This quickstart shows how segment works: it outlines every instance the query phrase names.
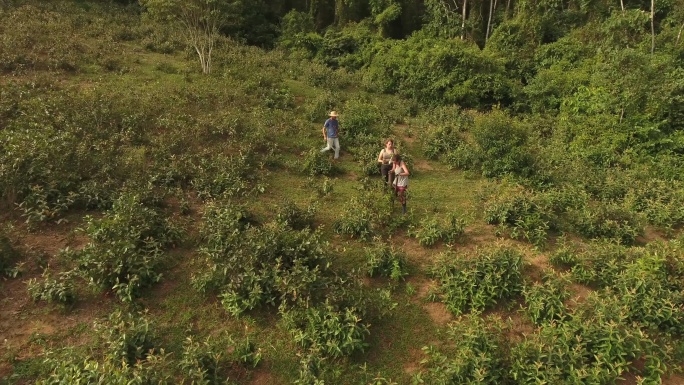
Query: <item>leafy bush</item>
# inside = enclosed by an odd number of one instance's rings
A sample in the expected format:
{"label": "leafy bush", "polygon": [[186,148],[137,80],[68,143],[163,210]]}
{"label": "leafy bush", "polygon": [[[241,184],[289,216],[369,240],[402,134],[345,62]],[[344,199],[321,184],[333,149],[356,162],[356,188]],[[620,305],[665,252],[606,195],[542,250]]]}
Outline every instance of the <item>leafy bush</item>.
{"label": "leafy bush", "polygon": [[511,187],[503,185],[494,193],[485,198],[484,207],[484,218],[487,223],[500,225],[503,229],[508,230],[511,237],[515,239],[525,239],[537,246],[541,246],[546,242],[553,216],[551,210],[542,196],[538,196],[517,186]]}
{"label": "leafy bush", "polygon": [[342,130],[346,138],[352,139],[362,135],[366,135],[372,132],[374,127],[378,124],[381,118],[381,113],[378,108],[370,100],[356,99],[351,99],[346,101],[343,111],[342,122],[343,123]]}
{"label": "leafy bush", "polygon": [[490,113],[476,116],[471,133],[481,156],[481,167],[482,175],[486,177],[499,177],[510,174],[526,177],[533,174],[533,161],[532,154],[528,146],[528,133],[524,125],[500,110],[494,110]]}
{"label": "leafy bush", "polygon": [[502,331],[504,327],[502,321],[493,317],[482,318],[478,315],[466,315],[457,322],[451,323],[448,328],[446,338],[449,343],[442,347],[428,346],[421,348],[428,358],[424,360],[428,370],[415,375],[415,383],[440,384],[497,384],[506,383],[508,375],[505,353],[505,337]]}
{"label": "leafy bush", "polygon": [[334,231],[339,234],[347,235],[351,237],[356,237],[362,239],[367,239],[372,234],[374,213],[367,198],[354,196],[345,206],[342,216],[333,223]]}
{"label": "leafy bush", "polygon": [[584,250],[576,255],[575,259],[576,263],[571,268],[573,279],[579,283],[593,285],[600,287],[608,287],[614,285],[619,274],[626,269],[627,265],[639,257],[641,253],[637,250],[633,249],[629,249],[623,246],[604,242],[597,242],[592,244]]}
{"label": "leafy bush", "polygon": [[145,314],[118,310],[110,314],[106,322],[97,323],[95,328],[98,330],[107,348],[107,354],[115,360],[124,362],[129,366],[133,366],[139,361],[145,359],[155,346],[155,336],[150,323]]}
{"label": "leafy bush", "polygon": [[47,269],[42,276],[42,282],[34,278],[28,281],[27,286],[29,294],[35,301],[42,300],[49,302],[57,302],[66,305],[73,304],[76,300],[76,291],[73,276],[73,271],[63,272],[58,275],[56,279],[52,277]]}
{"label": "leafy bush", "polygon": [[364,340],[369,334],[368,324],[364,323],[355,308],[344,308],[338,309],[326,302],[320,306],[310,307],[301,311],[288,311],[283,314],[283,321],[286,327],[292,334],[296,343],[306,351],[317,350],[325,357],[338,358],[351,355],[352,353],[364,351],[368,345]]}
{"label": "leafy bush", "polygon": [[443,254],[431,269],[431,274],[439,281],[439,288],[432,294],[440,297],[441,301],[445,303],[448,310],[458,316],[467,311],[480,312],[489,308],[501,300],[513,298],[519,294],[523,288],[522,279],[522,268],[523,260],[522,255],[512,249],[498,247],[490,249],[478,251],[476,255],[468,257],[457,257],[451,254]]}
{"label": "leafy bush", "polygon": [[186,338],[183,344],[183,353],[179,363],[184,373],[185,377],[198,384],[223,384],[229,381],[227,373],[234,363],[254,367],[261,361],[261,352],[248,337],[236,342],[231,338],[207,339],[201,343],[196,341],[191,336]]}
{"label": "leafy bush", "polygon": [[434,217],[426,217],[420,220],[418,225],[410,227],[408,234],[416,238],[421,246],[428,247],[434,246],[438,241],[442,241],[447,244],[452,244],[464,235],[466,224],[465,219],[453,212],[448,214],[446,221],[441,221]]}
{"label": "leafy bush", "polygon": [[368,274],[372,277],[378,275],[390,278],[394,280],[399,280],[404,278],[408,273],[408,267],[406,257],[402,252],[395,250],[394,246],[390,243],[385,243],[380,239],[376,237],[374,246],[365,249],[366,261]]}
{"label": "leafy bush", "polygon": [[276,216],[276,221],[284,224],[295,230],[300,230],[306,228],[313,228],[313,222],[316,211],[316,204],[311,204],[304,210],[300,208],[295,204],[289,200],[285,200],[283,204],[279,206]]}
{"label": "leafy bush", "polygon": [[312,176],[320,176],[318,175],[330,176],[334,174],[337,170],[333,164],[331,158],[328,153],[323,153],[316,149],[312,149],[307,152],[301,166],[301,171],[306,174]]}
{"label": "leafy bush", "polygon": [[130,301],[137,296],[142,288],[158,281],[162,277],[158,270],[164,258],[163,250],[180,239],[180,231],[165,218],[159,210],[145,204],[145,199],[138,193],[128,192],[121,195],[113,204],[112,208],[101,218],[86,217],[86,224],[84,231],[92,240],[82,250],[74,254],[80,274],[86,278],[90,284],[102,289],[114,291],[121,300]]}
{"label": "leafy bush", "polygon": [[253,158],[247,153],[242,153],[238,156],[212,155],[207,154],[196,158],[193,162],[192,185],[197,191],[200,198],[205,199],[225,197],[231,197],[254,192],[251,188],[260,174],[256,169]]}
{"label": "leafy bush", "polygon": [[571,379],[573,383],[584,383],[601,384],[614,383],[631,365],[634,360],[644,356],[645,361],[642,375],[648,383],[659,383],[663,368],[663,364],[656,356],[659,350],[642,330],[636,329],[627,322],[625,307],[609,298],[603,299],[593,293],[563,323],[543,323],[538,332],[526,336],[524,340],[511,348],[511,376],[519,383],[563,383]]}
{"label": "leafy bush", "polygon": [[323,289],[328,284],[325,277],[329,272],[329,263],[324,244],[320,239],[320,233],[306,228],[298,231],[277,222],[269,223],[261,227],[242,225],[241,220],[245,216],[240,210],[227,206],[212,206],[205,214],[205,223],[201,230],[203,241],[200,252],[207,266],[200,274],[193,277],[193,285],[200,291],[219,291],[223,307],[232,314],[237,315],[265,304],[273,305],[307,303],[324,295]]}
{"label": "leafy bush", "polygon": [[565,319],[567,311],[564,302],[571,296],[566,287],[570,282],[568,278],[564,276],[557,276],[551,272],[547,272],[544,276],[542,282],[524,286],[522,293],[527,305],[525,311],[530,318],[536,325],[540,325],[544,323],[562,321]]}
{"label": "leafy bush", "polygon": [[0,271],[3,275],[7,275],[10,271],[13,265],[19,258],[21,254],[14,246],[10,238],[4,231],[0,231]]}
{"label": "leafy bush", "polygon": [[570,210],[569,215],[569,221],[576,231],[585,236],[594,239],[607,239],[627,245],[633,245],[637,237],[642,234],[644,230],[641,219],[638,215],[630,211],[621,205],[609,203],[600,203],[595,207],[588,207],[578,210]]}

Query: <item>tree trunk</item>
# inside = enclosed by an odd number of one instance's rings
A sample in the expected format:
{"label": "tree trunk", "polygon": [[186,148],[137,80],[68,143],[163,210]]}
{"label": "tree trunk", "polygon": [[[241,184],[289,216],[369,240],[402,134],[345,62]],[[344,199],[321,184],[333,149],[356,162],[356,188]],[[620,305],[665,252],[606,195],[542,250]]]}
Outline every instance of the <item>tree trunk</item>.
{"label": "tree trunk", "polygon": [[651,27],[652,37],[651,54],[655,53],[654,52],[655,46],[655,35],[654,18],[655,4],[655,0],[651,0]]}
{"label": "tree trunk", "polygon": [[465,28],[466,16],[466,12],[467,0],[463,0],[462,16],[461,35],[461,40],[464,40],[465,38]]}
{"label": "tree trunk", "polygon": [[684,29],[684,25],[683,23],[679,30],[675,44],[675,46],[677,46],[681,37],[682,33],[682,32]]}
{"label": "tree trunk", "polygon": [[621,11],[624,12],[625,8],[624,10],[624,0],[620,0],[621,7]]}
{"label": "tree trunk", "polygon": [[490,0],[490,4],[489,11],[487,26],[485,39],[485,43],[488,41],[489,37],[490,29],[491,27],[492,15],[495,8],[494,4],[495,0]]}

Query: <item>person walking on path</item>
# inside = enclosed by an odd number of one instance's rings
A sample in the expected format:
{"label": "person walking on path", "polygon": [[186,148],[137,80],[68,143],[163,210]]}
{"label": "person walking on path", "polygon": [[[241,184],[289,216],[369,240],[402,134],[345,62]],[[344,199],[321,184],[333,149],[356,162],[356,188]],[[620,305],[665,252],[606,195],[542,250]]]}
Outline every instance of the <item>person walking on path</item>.
{"label": "person walking on path", "polygon": [[379,155],[377,160],[380,165],[381,174],[384,182],[387,187],[392,186],[393,182],[393,173],[389,172],[393,169],[393,164],[392,160],[393,156],[399,153],[397,149],[394,147],[394,143],[393,139],[387,139],[385,143],[385,148],[382,149]]}
{"label": "person walking on path", "polygon": [[335,110],[329,113],[329,118],[325,122],[322,131],[324,139],[326,142],[326,146],[320,152],[325,152],[334,149],[334,159],[338,159],[339,157],[340,146],[339,141],[339,123],[337,119],[338,116]]}
{"label": "person walking on path", "polygon": [[393,185],[394,185],[396,193],[402,206],[402,211],[405,215],[406,211],[406,191],[408,187],[408,177],[410,174],[409,170],[405,163],[401,158],[401,157],[398,153],[392,157],[393,163],[393,167],[392,172],[394,175]]}

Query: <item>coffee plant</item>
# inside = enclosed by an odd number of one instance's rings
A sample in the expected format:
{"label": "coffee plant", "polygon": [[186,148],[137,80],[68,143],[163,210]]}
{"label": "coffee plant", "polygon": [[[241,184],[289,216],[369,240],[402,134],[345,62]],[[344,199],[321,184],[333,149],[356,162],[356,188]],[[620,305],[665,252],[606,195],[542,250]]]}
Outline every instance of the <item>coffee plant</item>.
{"label": "coffee plant", "polygon": [[521,293],[523,286],[522,276],[523,258],[519,252],[509,248],[497,247],[483,250],[478,250],[474,256],[457,256],[450,253],[442,254],[437,262],[431,269],[431,274],[439,282],[439,286],[433,294],[445,304],[448,310],[457,315],[470,311],[478,313],[490,308],[501,300],[514,298]]}
{"label": "coffee plant", "polygon": [[465,233],[466,223],[465,219],[456,212],[450,212],[445,220],[440,221],[435,217],[425,217],[416,225],[410,226],[408,234],[416,238],[421,246],[428,247],[434,246],[437,242],[441,241],[448,245],[453,244],[462,238]]}
{"label": "coffee plant", "polygon": [[277,208],[276,221],[290,227],[295,230],[300,230],[306,228],[313,228],[315,215],[317,207],[314,203],[310,204],[304,210],[289,200],[286,200]]}
{"label": "coffee plant", "polygon": [[331,176],[337,172],[337,168],[333,165],[332,158],[326,153],[322,153],[316,149],[312,149],[306,153],[304,158],[302,161],[300,169],[302,173],[311,176],[317,176],[321,175],[326,176]]}
{"label": "coffee plant", "polygon": [[505,354],[506,340],[503,333],[504,325],[500,319],[493,317],[482,318],[478,315],[466,315],[456,322],[450,324],[445,336],[448,343],[441,347],[427,346],[421,348],[427,357],[423,362],[427,369],[414,376],[414,383],[425,384],[499,384],[506,383],[508,375],[507,368],[507,358]]}
{"label": "coffee plant", "polygon": [[326,275],[329,274],[330,262],[319,232],[308,229],[295,230],[281,222],[268,223],[263,226],[252,226],[241,222],[246,216],[239,208],[228,206],[216,205],[210,207],[205,214],[205,223],[201,230],[203,243],[200,247],[200,252],[208,266],[202,273],[193,277],[193,284],[199,291],[218,291],[224,308],[233,315],[238,315],[265,304],[277,306],[283,303],[293,304],[305,303],[322,294],[322,289],[326,287]]}
{"label": "coffee plant", "polygon": [[121,300],[130,301],[139,295],[142,288],[158,281],[161,277],[159,269],[164,258],[164,249],[180,239],[181,231],[167,219],[159,209],[146,204],[144,196],[139,193],[129,192],[123,194],[113,203],[113,207],[102,218],[86,217],[86,224],[83,230],[90,238],[90,243],[72,256],[78,264],[78,271],[90,284],[101,289],[114,291]]}
{"label": "coffee plant", "polygon": [[74,271],[61,272],[54,279],[48,270],[43,273],[40,281],[34,278],[28,281],[27,286],[28,292],[32,299],[36,301],[41,300],[46,301],[49,303],[56,302],[65,305],[73,304],[77,299],[74,278]]}
{"label": "coffee plant", "polygon": [[339,358],[350,355],[355,352],[362,352],[367,348],[368,344],[365,340],[369,333],[368,325],[364,322],[355,308],[337,308],[327,301],[321,305],[297,311],[288,311],[283,313],[283,323],[293,336],[294,340],[300,348],[306,351],[313,349],[320,352],[324,357]]}
{"label": "coffee plant", "polygon": [[613,286],[619,274],[626,269],[627,265],[632,261],[637,260],[642,252],[636,249],[629,249],[626,247],[606,242],[596,242],[591,244],[583,251],[578,253],[575,258],[576,263],[571,268],[571,272],[573,279],[579,283],[601,287]]}
{"label": "coffee plant", "polygon": [[377,237],[374,241],[374,246],[365,249],[366,262],[368,275],[372,277],[377,275],[391,278],[396,281],[404,279],[408,274],[408,266],[406,257],[403,252],[396,250],[390,240],[387,244]]}
{"label": "coffee plant", "polygon": [[566,289],[570,282],[567,276],[558,276],[551,272],[546,272],[541,283],[536,283],[524,286],[522,292],[526,305],[525,311],[533,323],[540,325],[544,323],[555,322],[561,322],[565,319],[567,311],[565,303],[570,297],[570,292]]}
{"label": "coffee plant", "polygon": [[156,339],[153,327],[146,314],[121,310],[117,310],[111,314],[105,322],[96,323],[95,328],[99,333],[107,349],[107,354],[111,357],[123,362],[130,366],[134,366],[138,361],[146,359],[147,355],[154,349]]}
{"label": "coffee plant", "polygon": [[496,193],[487,197],[484,203],[484,214],[486,223],[498,225],[509,233],[512,239],[524,239],[537,246],[541,246],[546,243],[553,217],[546,203],[537,196],[519,187],[508,188],[505,186]]}

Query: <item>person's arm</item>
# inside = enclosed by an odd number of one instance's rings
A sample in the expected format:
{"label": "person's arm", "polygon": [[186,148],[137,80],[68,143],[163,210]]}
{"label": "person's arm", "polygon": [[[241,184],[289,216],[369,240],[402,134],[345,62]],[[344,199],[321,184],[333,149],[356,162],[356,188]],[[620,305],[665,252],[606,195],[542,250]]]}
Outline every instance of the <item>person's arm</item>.
{"label": "person's arm", "polygon": [[327,140],[327,132],[325,124],[322,129],[322,133],[323,133],[324,140]]}
{"label": "person's arm", "polygon": [[404,164],[403,160],[401,164],[402,172],[399,173],[398,176],[409,176],[410,174],[410,173],[405,163]]}
{"label": "person's arm", "polygon": [[377,160],[380,163],[384,163],[383,158],[384,148],[380,153]]}

